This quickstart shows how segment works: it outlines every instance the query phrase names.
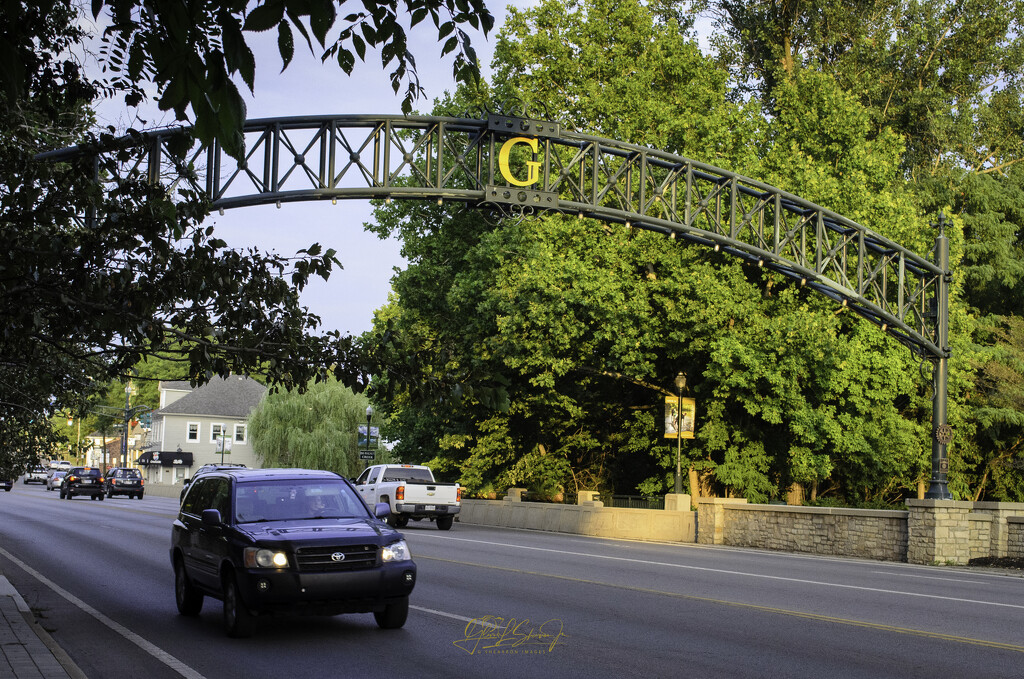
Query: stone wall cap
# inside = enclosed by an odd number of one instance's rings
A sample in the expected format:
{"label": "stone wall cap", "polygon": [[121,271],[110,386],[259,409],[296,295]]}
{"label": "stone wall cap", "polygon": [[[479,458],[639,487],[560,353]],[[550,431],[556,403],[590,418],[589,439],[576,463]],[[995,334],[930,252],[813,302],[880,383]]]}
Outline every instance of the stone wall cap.
{"label": "stone wall cap", "polygon": [[985,501],[981,502],[974,502],[973,505],[975,509],[995,510],[1004,511],[1015,511],[1024,514],[1024,503],[1000,502]]}
{"label": "stone wall cap", "polygon": [[814,507],[808,506],[786,505],[748,504],[729,508],[746,511],[758,511],[813,514],[847,516],[855,516],[905,519],[909,513],[905,510],[887,510],[865,509],[833,507]]}
{"label": "stone wall cap", "polygon": [[698,504],[745,504],[748,502],[746,498],[722,498],[700,497],[695,499]]}
{"label": "stone wall cap", "polygon": [[1006,518],[1006,523],[1024,523],[1024,516],[1010,516]]}
{"label": "stone wall cap", "polygon": [[936,508],[945,508],[970,509],[975,507],[977,503],[966,501],[925,499],[921,500],[915,499],[906,499],[905,504],[909,507]]}

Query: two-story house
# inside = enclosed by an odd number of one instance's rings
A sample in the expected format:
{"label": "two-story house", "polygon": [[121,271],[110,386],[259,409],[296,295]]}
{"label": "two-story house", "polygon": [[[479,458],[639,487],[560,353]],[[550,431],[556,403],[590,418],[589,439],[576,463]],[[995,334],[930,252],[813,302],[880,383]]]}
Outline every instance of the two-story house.
{"label": "two-story house", "polygon": [[145,472],[147,484],[172,485],[181,483],[196,468],[204,464],[218,462],[242,463],[249,467],[259,467],[258,461],[249,440],[248,417],[267,393],[266,387],[248,377],[233,375],[225,379],[215,378],[203,386],[193,389],[188,382],[174,381],[159,383],[160,407],[154,412],[149,450],[139,458],[139,465]]}

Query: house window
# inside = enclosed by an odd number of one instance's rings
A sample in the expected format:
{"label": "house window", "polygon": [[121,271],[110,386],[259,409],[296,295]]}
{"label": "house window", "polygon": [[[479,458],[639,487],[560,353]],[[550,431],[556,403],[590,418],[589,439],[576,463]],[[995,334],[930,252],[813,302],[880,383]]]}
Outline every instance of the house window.
{"label": "house window", "polygon": [[222,436],[226,434],[225,428],[225,424],[211,424],[211,442],[215,443],[219,441]]}
{"label": "house window", "polygon": [[246,443],[246,435],[247,429],[245,424],[235,424],[234,429],[234,441],[238,443]]}
{"label": "house window", "polygon": [[188,423],[188,427],[187,438],[188,441],[198,441],[200,435],[199,433],[200,427],[199,423]]}

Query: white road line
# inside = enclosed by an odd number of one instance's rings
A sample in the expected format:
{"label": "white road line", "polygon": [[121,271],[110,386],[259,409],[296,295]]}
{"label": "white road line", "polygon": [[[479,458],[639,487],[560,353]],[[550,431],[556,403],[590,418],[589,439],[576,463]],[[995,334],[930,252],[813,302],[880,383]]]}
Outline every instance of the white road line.
{"label": "white road line", "polygon": [[1019,609],[1024,609],[1024,605],[962,598],[852,585],[737,571],[681,564],[644,560],[632,558],[574,552],[565,550],[527,546],[511,545],[505,543],[457,537],[431,535],[430,539],[457,541],[493,546],[506,547],[522,550],[544,552],[572,556],[653,566],[660,566],[684,570],[699,571],[759,579],[783,581],[801,584],[911,597],[944,600],[954,602]]}
{"label": "white road line", "polygon": [[873,573],[901,577],[946,581],[971,584],[987,584],[985,581],[967,580],[962,579],[920,575],[907,573],[899,573],[888,571],[870,571]]}
{"label": "white road line", "polygon": [[0,554],[14,563],[65,599],[115,632],[187,679],[205,679],[205,677],[171,655],[103,614],[69,592],[5,550],[0,547]]}
{"label": "white road line", "polygon": [[474,623],[480,626],[496,629],[500,629],[500,627],[477,618],[470,618],[460,615],[414,605],[410,605],[410,609],[414,609],[423,612],[444,617],[458,620],[467,623]]}

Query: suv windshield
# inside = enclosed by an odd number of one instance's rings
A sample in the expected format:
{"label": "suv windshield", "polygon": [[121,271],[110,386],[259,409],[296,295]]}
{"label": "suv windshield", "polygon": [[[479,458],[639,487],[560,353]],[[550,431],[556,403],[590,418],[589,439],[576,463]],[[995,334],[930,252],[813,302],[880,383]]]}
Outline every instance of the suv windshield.
{"label": "suv windshield", "polygon": [[324,518],[346,518],[353,517],[366,518],[368,511],[361,498],[343,482],[327,480],[284,480],[276,481],[267,480],[236,484],[235,494],[235,518],[238,523]]}

